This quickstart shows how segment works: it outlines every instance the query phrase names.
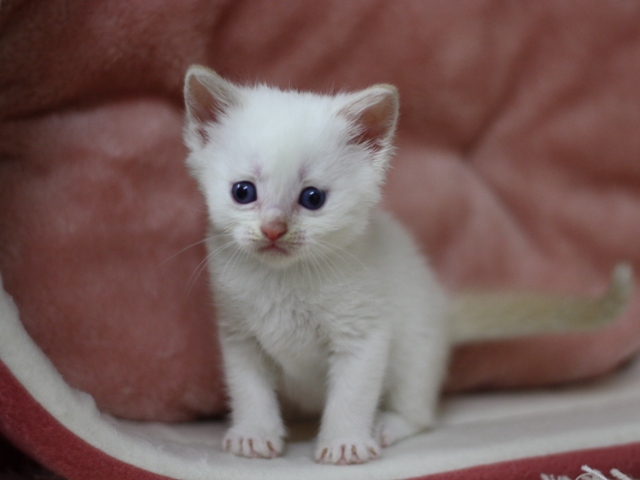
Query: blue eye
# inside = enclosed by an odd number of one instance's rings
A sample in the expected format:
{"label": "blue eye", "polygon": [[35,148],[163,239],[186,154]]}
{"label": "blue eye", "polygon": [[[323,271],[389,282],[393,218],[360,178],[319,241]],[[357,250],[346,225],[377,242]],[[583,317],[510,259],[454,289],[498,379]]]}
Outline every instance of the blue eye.
{"label": "blue eye", "polygon": [[241,181],[233,185],[231,193],[235,201],[241,204],[247,204],[253,202],[257,200],[257,191],[255,186],[253,183],[246,181]]}
{"label": "blue eye", "polygon": [[326,200],[326,193],[323,191],[315,187],[309,187],[302,190],[299,199],[299,204],[305,208],[311,210],[316,210],[322,207]]}

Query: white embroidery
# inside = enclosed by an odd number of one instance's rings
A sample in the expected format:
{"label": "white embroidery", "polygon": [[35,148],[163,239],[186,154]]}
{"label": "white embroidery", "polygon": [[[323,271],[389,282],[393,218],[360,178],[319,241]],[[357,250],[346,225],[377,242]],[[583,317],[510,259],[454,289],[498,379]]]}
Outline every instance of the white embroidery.
{"label": "white embroidery", "polygon": [[[586,465],[585,464],[582,468],[583,473],[578,476],[575,480],[612,480],[605,475],[600,471],[592,468]],[[632,478],[617,469],[610,470],[610,474],[614,480],[635,480]],[[543,473],[541,476],[541,480],[571,480],[568,476],[564,475],[557,476]]]}

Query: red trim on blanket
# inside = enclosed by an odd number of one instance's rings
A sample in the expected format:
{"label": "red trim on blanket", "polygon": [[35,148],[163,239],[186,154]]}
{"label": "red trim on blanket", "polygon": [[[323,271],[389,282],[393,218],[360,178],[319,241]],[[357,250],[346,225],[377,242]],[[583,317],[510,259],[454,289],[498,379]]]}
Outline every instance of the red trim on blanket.
{"label": "red trim on blanket", "polygon": [[87,443],[60,424],[53,416],[34,400],[25,388],[12,374],[5,364],[0,361],[0,432],[17,447],[31,457],[52,471],[70,480],[161,480],[169,478],[140,469],[114,458]]}
{"label": "red trim on blanket", "polygon": [[591,468],[601,471],[607,478],[611,478],[610,471],[615,468],[631,478],[640,478],[640,442],[623,445],[583,450],[528,458],[478,466],[460,470],[417,477],[408,480],[541,480],[541,475],[544,474],[555,477],[565,476],[571,479],[577,479],[582,472],[581,467],[586,464]]}
{"label": "red trim on blanket", "polygon": [[[146,471],[114,458],[92,446],[68,430],[37,402],[4,364],[0,361],[0,432],[31,457],[54,472],[70,480],[115,480],[170,480],[163,476]],[[640,478],[640,442],[617,446],[591,449],[503,462],[414,478],[413,480],[541,480],[541,474],[558,476],[565,475],[575,480],[581,473],[581,466],[586,464],[607,474],[612,468],[616,468],[632,478]]]}

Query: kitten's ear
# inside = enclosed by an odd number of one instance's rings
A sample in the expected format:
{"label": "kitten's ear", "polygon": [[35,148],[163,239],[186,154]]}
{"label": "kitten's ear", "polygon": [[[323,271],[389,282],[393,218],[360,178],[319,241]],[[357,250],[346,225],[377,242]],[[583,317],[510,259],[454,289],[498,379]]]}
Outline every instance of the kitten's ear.
{"label": "kitten's ear", "polygon": [[184,87],[184,96],[186,112],[185,139],[188,146],[192,149],[202,148],[208,140],[206,127],[217,121],[222,112],[240,102],[240,89],[211,70],[203,66],[193,65],[187,70]]}
{"label": "kitten's ear", "polygon": [[355,127],[353,143],[365,145],[376,153],[388,153],[392,145],[392,141],[396,126],[399,107],[399,97],[397,89],[391,85],[384,84],[375,86],[348,96],[348,103],[340,111]]}

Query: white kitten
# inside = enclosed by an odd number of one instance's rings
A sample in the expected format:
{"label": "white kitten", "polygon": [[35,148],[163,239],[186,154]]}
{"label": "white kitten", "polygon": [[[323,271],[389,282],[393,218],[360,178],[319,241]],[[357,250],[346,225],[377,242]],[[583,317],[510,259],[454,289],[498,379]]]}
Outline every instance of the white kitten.
{"label": "white kitten", "polygon": [[380,448],[432,426],[451,341],[446,319],[447,299],[409,235],[399,223],[377,208],[390,155],[398,111],[398,95],[394,87],[382,84],[356,93],[325,96],[273,89],[265,86],[238,87],[207,69],[195,66],[188,70],[185,87],[187,114],[185,140],[191,152],[187,162],[203,193],[209,212],[210,230],[207,242],[220,337],[231,406],[231,425],[222,444],[226,450],[247,457],[273,458],[283,451],[285,432],[279,400],[295,405],[302,413],[322,413],[315,458],[319,462],[337,464],[362,463],[380,456]]}

